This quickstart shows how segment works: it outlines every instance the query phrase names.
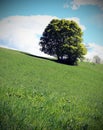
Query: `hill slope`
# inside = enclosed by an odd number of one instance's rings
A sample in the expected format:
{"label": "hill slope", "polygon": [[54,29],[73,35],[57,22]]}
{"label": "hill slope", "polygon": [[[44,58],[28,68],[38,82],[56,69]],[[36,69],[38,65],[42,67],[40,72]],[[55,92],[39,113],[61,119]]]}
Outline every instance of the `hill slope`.
{"label": "hill slope", "polygon": [[78,66],[70,66],[56,63],[56,62],[48,60],[27,55],[16,51],[0,48],[0,107],[0,129],[5,130],[16,130],[14,129],[23,130],[102,130],[103,126],[103,65],[96,65],[88,63],[82,63]]}

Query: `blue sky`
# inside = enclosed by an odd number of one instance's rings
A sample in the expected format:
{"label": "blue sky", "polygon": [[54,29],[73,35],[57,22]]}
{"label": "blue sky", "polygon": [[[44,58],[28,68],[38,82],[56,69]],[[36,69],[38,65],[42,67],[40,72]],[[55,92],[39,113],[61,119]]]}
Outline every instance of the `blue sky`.
{"label": "blue sky", "polygon": [[84,41],[83,41],[88,47],[88,51],[89,49],[87,56],[88,58],[92,58],[95,54],[103,58],[103,27],[102,23],[103,19],[103,0],[0,0],[0,46],[2,46],[28,52],[34,54],[43,56],[47,56],[39,51],[39,44],[38,46],[40,36],[42,35],[43,31],[47,25],[53,18],[57,18],[62,19],[62,18],[75,20],[80,26],[82,29],[84,33],[83,37]]}

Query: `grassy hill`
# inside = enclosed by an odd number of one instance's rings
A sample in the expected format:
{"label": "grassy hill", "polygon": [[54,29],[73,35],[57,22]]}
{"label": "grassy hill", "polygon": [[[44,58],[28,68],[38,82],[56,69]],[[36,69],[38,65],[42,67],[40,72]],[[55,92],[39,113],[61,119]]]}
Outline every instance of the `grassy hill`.
{"label": "grassy hill", "polygon": [[53,61],[35,57],[16,51],[0,48],[0,129],[3,130],[102,130],[103,128],[103,65],[97,64],[96,65],[88,63],[82,63],[78,66],[71,66],[57,63]]}

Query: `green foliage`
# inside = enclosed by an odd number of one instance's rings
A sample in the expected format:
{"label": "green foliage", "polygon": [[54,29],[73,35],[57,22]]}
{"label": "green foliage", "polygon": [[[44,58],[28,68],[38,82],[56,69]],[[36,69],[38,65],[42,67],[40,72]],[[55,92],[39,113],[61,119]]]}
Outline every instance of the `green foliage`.
{"label": "green foliage", "polygon": [[64,20],[53,19],[50,23],[46,28],[44,31],[43,35],[40,40],[41,50],[42,51],[50,55],[55,56],[61,61],[65,61],[69,64],[75,65],[73,64],[77,63],[78,58],[81,58],[86,54],[87,50],[82,42],[83,41],[82,36],[83,33],[81,29],[77,24],[76,22],[63,19]]}
{"label": "green foliage", "polygon": [[80,63],[79,67],[75,66],[74,67],[62,64],[59,64],[50,60],[46,60],[26,55],[19,52],[0,48],[0,130],[102,130],[103,126],[103,70],[103,65],[100,64]]}

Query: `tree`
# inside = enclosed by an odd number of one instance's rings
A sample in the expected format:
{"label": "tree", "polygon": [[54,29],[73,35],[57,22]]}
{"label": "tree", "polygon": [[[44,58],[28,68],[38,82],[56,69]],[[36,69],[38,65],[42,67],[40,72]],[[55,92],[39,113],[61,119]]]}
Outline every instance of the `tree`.
{"label": "tree", "polygon": [[53,19],[48,25],[44,31],[42,37],[40,39],[41,51],[52,56],[53,56],[57,57],[59,61],[68,63],[69,64],[73,65],[77,63],[78,58],[82,58],[86,53],[87,51],[86,47],[82,43],[83,39],[82,38],[83,33],[81,29],[76,22],[68,20],[62,19],[63,20]]}
{"label": "tree", "polygon": [[96,56],[93,57],[93,62],[99,64],[101,63],[101,61],[100,57],[96,55]]}

